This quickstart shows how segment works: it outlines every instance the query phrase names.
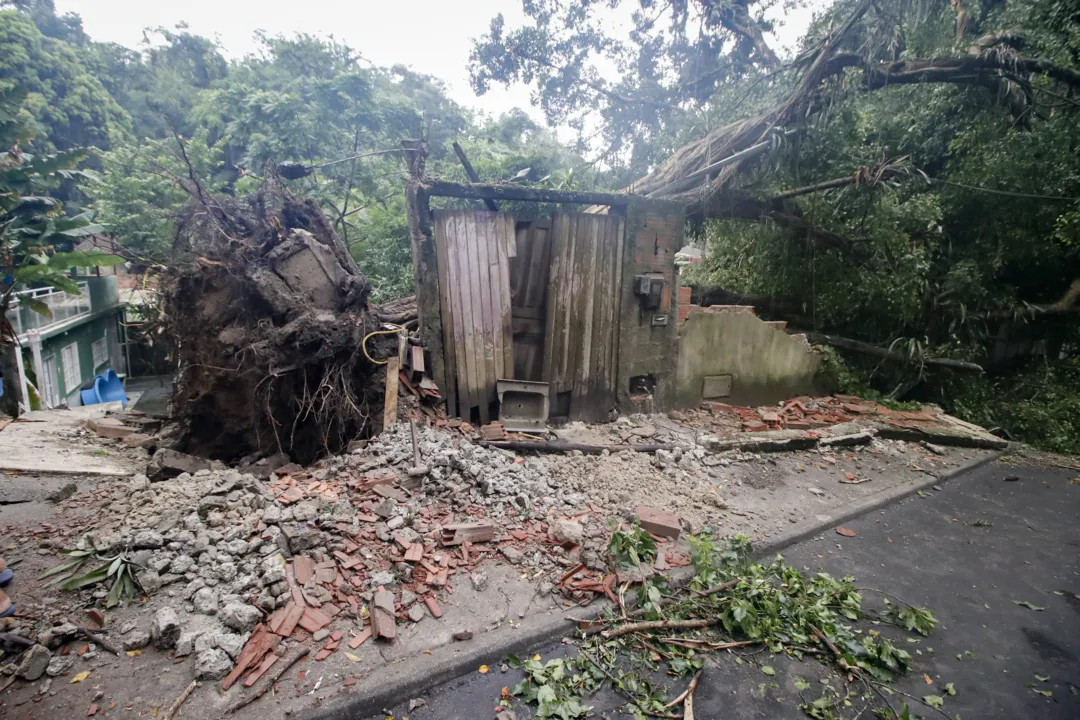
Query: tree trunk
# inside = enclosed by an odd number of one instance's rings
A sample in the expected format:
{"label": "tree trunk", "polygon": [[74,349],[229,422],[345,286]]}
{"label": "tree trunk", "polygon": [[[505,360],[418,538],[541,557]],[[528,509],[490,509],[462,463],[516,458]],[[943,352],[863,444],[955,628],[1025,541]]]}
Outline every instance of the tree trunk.
{"label": "tree trunk", "polygon": [[7,343],[0,343],[0,375],[2,375],[2,385],[3,393],[0,397],[0,414],[5,414],[11,417],[17,417],[20,413],[19,403],[22,398],[22,388],[19,376],[16,354],[19,350],[17,345]]}

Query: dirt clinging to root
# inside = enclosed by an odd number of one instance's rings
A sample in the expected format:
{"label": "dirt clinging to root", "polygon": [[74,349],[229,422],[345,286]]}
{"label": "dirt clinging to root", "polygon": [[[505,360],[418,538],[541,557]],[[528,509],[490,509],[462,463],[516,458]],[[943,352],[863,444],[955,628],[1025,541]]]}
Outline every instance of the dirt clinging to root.
{"label": "dirt clinging to root", "polygon": [[[382,403],[385,371],[364,356],[362,340],[380,324],[367,303],[372,288],[313,201],[295,201],[269,181],[258,193],[239,199],[222,199],[198,193],[177,236],[177,259],[163,277],[165,324],[178,351],[179,373],[174,404],[178,414],[172,431],[175,449],[225,461],[280,452],[303,464],[341,450],[349,440],[369,434]],[[396,341],[386,335],[373,337],[367,349],[376,359],[396,350]]]}

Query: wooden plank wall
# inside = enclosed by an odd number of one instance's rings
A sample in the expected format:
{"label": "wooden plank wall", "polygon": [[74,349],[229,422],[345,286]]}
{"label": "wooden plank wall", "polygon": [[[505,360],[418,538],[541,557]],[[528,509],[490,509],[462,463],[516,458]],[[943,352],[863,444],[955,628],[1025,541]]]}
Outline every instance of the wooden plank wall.
{"label": "wooden plank wall", "polygon": [[443,321],[444,354],[448,379],[447,400],[449,413],[470,420],[475,409],[481,424],[491,421],[489,406],[497,401],[496,379],[513,377],[514,367],[510,283],[510,261],[516,254],[515,220],[513,214],[484,211],[448,211],[434,213],[435,238]]}
{"label": "wooden plank wall", "polygon": [[550,218],[545,217],[526,222],[519,220],[516,239],[517,255],[511,262],[511,287],[514,352],[514,378],[521,380],[542,381],[545,328],[545,312],[550,263]]}
{"label": "wooden plank wall", "polygon": [[591,422],[605,422],[616,403],[616,378],[619,312],[619,300],[621,296],[624,237],[624,220],[621,216],[574,213],[557,213],[552,218],[550,272],[547,296],[547,308],[543,373],[553,395],[570,392],[570,419]]}

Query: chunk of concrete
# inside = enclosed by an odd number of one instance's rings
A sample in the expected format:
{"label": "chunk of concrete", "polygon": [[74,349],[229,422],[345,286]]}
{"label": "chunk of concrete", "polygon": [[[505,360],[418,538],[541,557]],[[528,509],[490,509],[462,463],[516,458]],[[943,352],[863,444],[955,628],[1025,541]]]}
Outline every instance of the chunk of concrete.
{"label": "chunk of concrete", "polygon": [[122,646],[125,651],[139,650],[147,646],[151,641],[151,633],[143,629],[137,629],[132,631],[124,638]]}
{"label": "chunk of concrete", "polygon": [[562,545],[581,545],[584,539],[584,529],[582,525],[574,521],[566,519],[559,519],[554,522],[551,527],[551,534],[554,540]]}
{"label": "chunk of concrete", "polygon": [[225,605],[219,612],[219,617],[222,623],[228,627],[239,632],[247,632],[253,629],[263,617],[259,609],[251,605],[244,603],[235,602]]}
{"label": "chunk of concrete", "polygon": [[194,666],[196,679],[217,680],[224,678],[229,673],[233,666],[233,661],[225,651],[216,647],[202,650],[196,654]]}
{"label": "chunk of concrete", "polygon": [[174,609],[167,607],[159,610],[155,616],[152,626],[151,631],[155,646],[161,649],[169,649],[174,648],[181,634],[181,629],[178,615]]}
{"label": "chunk of concrete", "polygon": [[25,653],[16,671],[17,675],[29,681],[35,681],[45,674],[51,660],[52,656],[51,652],[45,646],[38,644],[34,644]]}
{"label": "chunk of concrete", "polygon": [[153,482],[162,481],[176,477],[185,472],[193,475],[200,470],[209,470],[211,466],[208,460],[167,448],[159,448],[154,454],[147,468],[146,476]]}
{"label": "chunk of concrete", "polygon": [[99,436],[111,439],[121,439],[137,433],[137,428],[129,427],[125,425],[120,421],[114,418],[100,418],[88,419],[86,422],[88,428]]}

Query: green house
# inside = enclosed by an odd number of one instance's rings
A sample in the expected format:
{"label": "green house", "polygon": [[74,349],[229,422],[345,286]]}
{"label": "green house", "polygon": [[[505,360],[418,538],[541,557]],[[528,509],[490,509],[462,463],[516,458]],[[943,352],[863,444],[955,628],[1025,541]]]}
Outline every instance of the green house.
{"label": "green house", "polygon": [[[126,372],[123,324],[125,302],[121,300],[115,274],[100,276],[89,274],[75,277],[81,291],[81,295],[73,295],[51,288],[21,291],[7,315],[18,337],[21,350],[17,359],[23,398],[37,396],[39,407],[77,406],[82,404],[80,390],[98,374],[110,368],[123,378]],[[52,317],[31,310],[26,302],[19,302],[30,297],[46,304],[51,309]]]}

